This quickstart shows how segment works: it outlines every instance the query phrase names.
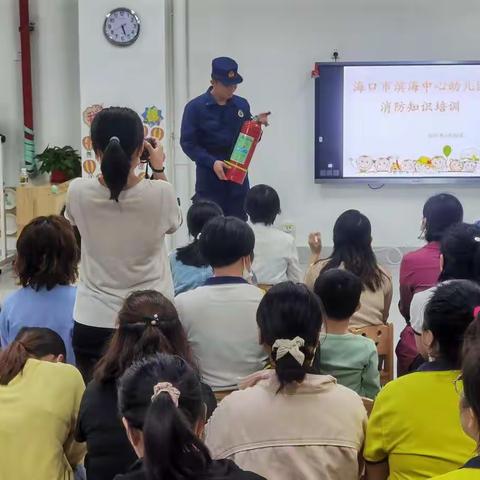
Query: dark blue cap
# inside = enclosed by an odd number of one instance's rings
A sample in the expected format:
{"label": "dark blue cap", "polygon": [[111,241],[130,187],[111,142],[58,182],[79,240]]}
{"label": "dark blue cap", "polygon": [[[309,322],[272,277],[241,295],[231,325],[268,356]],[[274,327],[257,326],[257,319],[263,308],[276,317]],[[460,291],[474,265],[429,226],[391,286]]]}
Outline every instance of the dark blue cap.
{"label": "dark blue cap", "polygon": [[228,57],[219,57],[212,60],[212,78],[219,81],[225,85],[231,85],[240,83],[244,80],[238,73],[238,64],[232,59]]}

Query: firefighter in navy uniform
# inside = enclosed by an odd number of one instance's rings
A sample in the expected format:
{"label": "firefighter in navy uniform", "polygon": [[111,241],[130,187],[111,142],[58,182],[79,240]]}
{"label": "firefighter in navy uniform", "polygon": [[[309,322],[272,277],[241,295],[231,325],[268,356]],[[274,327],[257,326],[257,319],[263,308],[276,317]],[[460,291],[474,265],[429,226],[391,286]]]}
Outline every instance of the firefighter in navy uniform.
{"label": "firefighter in navy uniform", "polygon": [[[225,170],[229,168],[223,161],[229,160],[235,143],[243,123],[252,118],[248,101],[241,97],[234,95],[237,85],[243,81],[242,77],[238,74],[238,64],[232,59],[225,56],[212,60],[211,87],[203,94],[190,101],[185,107],[182,122],[180,143],[183,150],[188,157],[196,163],[196,180],[194,202],[201,199],[215,201],[223,210],[225,215],[233,215],[246,221],[247,217],[244,207],[245,198],[249,188],[248,176],[242,185],[227,181],[225,175]],[[262,113],[255,118],[264,125],[268,125],[268,113]]]}

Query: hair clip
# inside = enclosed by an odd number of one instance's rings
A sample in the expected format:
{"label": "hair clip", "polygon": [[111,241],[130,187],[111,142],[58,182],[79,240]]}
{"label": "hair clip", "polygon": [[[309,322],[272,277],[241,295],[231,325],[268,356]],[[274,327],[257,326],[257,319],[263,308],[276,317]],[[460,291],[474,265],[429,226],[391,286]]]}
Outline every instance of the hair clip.
{"label": "hair clip", "polygon": [[120,145],[120,140],[117,136],[113,136],[109,139],[109,143],[115,142],[113,143],[119,143]]}
{"label": "hair clip", "polygon": [[180,395],[181,395],[180,391],[169,382],[161,382],[154,385],[153,390],[153,394],[151,398],[152,403],[161,393],[167,393],[170,397],[174,405],[178,407]]}
{"label": "hair clip", "polygon": [[156,326],[158,322],[158,314],[154,314],[153,317],[153,319],[151,319],[150,323],[152,326]]}
{"label": "hair clip", "polygon": [[298,336],[293,339],[277,339],[273,345],[271,349],[276,349],[275,359],[278,360],[285,356],[285,355],[289,354],[302,366],[305,360],[305,354],[299,349],[305,345],[305,340]]}

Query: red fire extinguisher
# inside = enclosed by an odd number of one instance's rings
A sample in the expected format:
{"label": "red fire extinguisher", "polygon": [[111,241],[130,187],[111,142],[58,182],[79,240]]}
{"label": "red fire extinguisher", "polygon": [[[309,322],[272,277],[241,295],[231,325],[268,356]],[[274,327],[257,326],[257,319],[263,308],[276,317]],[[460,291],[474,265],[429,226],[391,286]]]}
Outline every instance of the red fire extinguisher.
{"label": "red fire extinguisher", "polygon": [[262,135],[262,129],[261,125],[255,117],[254,119],[246,121],[243,124],[232,152],[230,160],[224,162],[231,167],[225,173],[227,180],[242,185],[248,172],[248,168],[257,145]]}

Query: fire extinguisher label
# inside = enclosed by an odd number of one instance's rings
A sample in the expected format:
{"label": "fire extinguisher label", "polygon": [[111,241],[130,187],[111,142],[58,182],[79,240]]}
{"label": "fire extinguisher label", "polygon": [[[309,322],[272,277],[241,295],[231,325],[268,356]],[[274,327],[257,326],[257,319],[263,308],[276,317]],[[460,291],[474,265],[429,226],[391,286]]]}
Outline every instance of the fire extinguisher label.
{"label": "fire extinguisher label", "polygon": [[248,135],[241,133],[238,137],[231,156],[231,160],[243,165],[247,158],[249,152],[254,142],[254,138]]}

